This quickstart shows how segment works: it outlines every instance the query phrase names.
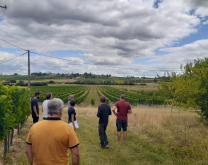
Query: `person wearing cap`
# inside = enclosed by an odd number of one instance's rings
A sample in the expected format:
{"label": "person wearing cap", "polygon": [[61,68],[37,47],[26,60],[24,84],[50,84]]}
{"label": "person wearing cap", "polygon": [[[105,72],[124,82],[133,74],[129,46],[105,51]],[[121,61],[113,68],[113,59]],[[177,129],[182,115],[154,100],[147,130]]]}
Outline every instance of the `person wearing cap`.
{"label": "person wearing cap", "polygon": [[35,95],[33,97],[32,96],[30,101],[31,107],[31,111],[33,122],[34,123],[35,123],[39,121],[39,108],[38,101],[40,93],[41,92],[35,92]]}
{"label": "person wearing cap", "polygon": [[132,113],[132,111],[130,103],[129,103],[125,100],[125,96],[123,95],[121,95],[119,101],[115,103],[115,105],[112,110],[117,119],[116,119],[117,135],[117,139],[119,143],[121,140],[121,130],[123,130],[122,135],[123,135],[123,139],[124,143],[125,143],[127,139],[127,135],[128,119],[128,113]]}
{"label": "person wearing cap", "polygon": [[65,165],[69,164],[69,157],[68,150],[71,149],[71,157],[72,165],[79,165],[80,156],[79,155],[79,141],[75,132],[74,129],[61,119],[62,114],[64,106],[63,100],[57,98],[53,98],[48,103],[48,118],[37,123],[33,125],[30,129],[26,139],[26,153],[30,164],[39,165]]}
{"label": "person wearing cap", "polygon": [[107,128],[109,115],[111,115],[111,110],[110,106],[106,103],[106,99],[103,95],[100,99],[100,103],[101,102],[98,108],[97,116],[99,119],[99,124],[98,128],[99,136],[100,140],[101,148],[109,148],[108,144],[109,144],[107,136],[106,131]]}

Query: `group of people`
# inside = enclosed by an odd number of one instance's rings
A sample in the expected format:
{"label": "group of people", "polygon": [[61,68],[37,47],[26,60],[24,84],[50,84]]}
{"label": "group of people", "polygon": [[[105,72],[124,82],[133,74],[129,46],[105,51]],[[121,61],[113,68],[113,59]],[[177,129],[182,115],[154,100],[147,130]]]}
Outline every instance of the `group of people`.
{"label": "group of people", "polygon": [[[40,93],[36,91],[35,96],[31,98],[31,107],[32,113],[33,125],[30,129],[26,139],[26,153],[29,160],[31,164],[42,165],[50,165],[55,164],[60,165],[64,165],[68,164],[68,148],[71,152],[72,165],[79,165],[79,141],[76,134],[76,131],[79,127],[77,120],[75,106],[75,101],[74,96],[69,96],[68,100],[68,124],[62,120],[62,115],[64,108],[64,104],[62,100],[58,98],[52,98],[52,94],[50,93],[46,95],[46,100],[42,104],[43,116],[43,120],[39,121],[39,108],[38,101]],[[122,138],[124,143],[125,143],[127,139],[128,113],[131,113],[132,111],[130,104],[126,101],[124,95],[121,95],[120,100],[116,102],[112,108],[110,106],[107,102],[105,96],[101,96],[100,100],[100,104],[98,108],[97,115],[99,119],[98,129],[101,148],[105,149],[109,149],[109,142],[107,136],[106,131],[108,124],[109,117],[112,113],[116,116],[117,138],[118,142],[121,142]]]}
{"label": "group of people", "polygon": [[125,143],[127,139],[127,135],[128,117],[128,113],[131,113],[132,111],[131,107],[129,103],[125,101],[125,99],[124,95],[121,95],[120,100],[117,102],[115,104],[112,109],[112,113],[111,111],[111,107],[107,104],[106,99],[103,95],[100,99],[100,103],[101,102],[98,108],[97,116],[99,119],[99,124],[98,128],[99,132],[100,142],[102,148],[109,148],[108,143],[109,143],[108,140],[107,136],[106,131],[108,124],[108,120],[109,116],[113,113],[116,117],[117,136],[118,143],[119,141],[120,143],[122,134],[121,133],[121,129],[123,132],[123,139],[124,143]]}

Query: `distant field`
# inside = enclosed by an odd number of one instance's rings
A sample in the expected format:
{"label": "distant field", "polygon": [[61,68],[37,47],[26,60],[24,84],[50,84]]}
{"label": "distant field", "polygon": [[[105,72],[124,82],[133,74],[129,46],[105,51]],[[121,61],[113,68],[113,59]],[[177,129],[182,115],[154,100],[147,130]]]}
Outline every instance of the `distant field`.
{"label": "distant field", "polygon": [[98,105],[100,96],[103,95],[108,99],[109,103],[113,103],[119,99],[121,94],[124,94],[126,98],[131,104],[136,105],[140,104],[151,105],[160,105],[165,104],[166,99],[169,99],[162,95],[162,93],[158,90],[158,86],[154,84],[142,86],[140,85],[133,86],[121,85],[120,86],[116,85],[109,86],[107,85],[64,85],[52,84],[54,85],[46,86],[34,86],[30,89],[32,89],[32,94],[38,91],[41,93],[41,97],[40,101],[43,101],[47,93],[52,93],[54,97],[58,97],[62,99],[66,103],[69,95],[74,95],[76,100],[78,104],[82,103],[82,105]]}
{"label": "distant field", "polygon": [[68,96],[73,95],[74,95],[76,99],[76,103],[79,104],[85,100],[85,99],[88,95],[89,91],[89,87],[85,86],[70,86],[72,85],[64,86],[57,85],[55,86],[43,86],[31,87],[31,93],[34,94],[36,92],[40,92],[40,97],[39,101],[42,102],[45,98],[47,93],[52,93],[53,95],[53,97],[61,98],[66,104],[68,100]]}
{"label": "distant field", "polygon": [[136,85],[113,85],[113,87],[126,89],[129,90],[145,91],[154,91],[159,89],[159,84],[157,83],[148,83],[144,85],[140,84]]}
{"label": "distant field", "polygon": [[[197,165],[195,164],[204,165],[208,163],[208,152],[207,148],[208,144],[208,131],[207,126],[203,124],[197,114],[190,112],[185,112],[175,111],[171,112],[169,108],[161,107],[155,107],[141,106],[133,109],[133,113],[129,117],[129,128],[128,141],[126,145],[119,145],[116,141],[116,137],[115,116],[110,117],[108,129],[108,134],[110,142],[110,150],[102,150],[99,146],[98,134],[97,132],[98,120],[96,117],[97,108],[93,107],[76,107],[78,114],[78,119],[80,124],[80,128],[77,133],[80,140],[81,165],[139,165],[137,164],[146,165]],[[11,149],[12,151],[9,156],[6,165],[28,165],[26,159],[24,152],[24,142],[25,136],[31,124],[31,120],[29,119],[24,128],[21,137],[16,138],[14,147]],[[64,113],[64,121],[67,118],[66,113]]]}

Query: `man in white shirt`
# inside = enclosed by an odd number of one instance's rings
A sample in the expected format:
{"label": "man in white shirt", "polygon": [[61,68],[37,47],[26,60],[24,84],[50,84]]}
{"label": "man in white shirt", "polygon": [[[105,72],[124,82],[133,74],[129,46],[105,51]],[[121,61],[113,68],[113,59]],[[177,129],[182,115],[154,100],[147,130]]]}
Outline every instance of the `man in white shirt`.
{"label": "man in white shirt", "polygon": [[48,103],[50,99],[51,101],[52,97],[52,93],[48,93],[46,96],[46,100],[42,103],[43,113],[43,119],[47,119],[48,117]]}

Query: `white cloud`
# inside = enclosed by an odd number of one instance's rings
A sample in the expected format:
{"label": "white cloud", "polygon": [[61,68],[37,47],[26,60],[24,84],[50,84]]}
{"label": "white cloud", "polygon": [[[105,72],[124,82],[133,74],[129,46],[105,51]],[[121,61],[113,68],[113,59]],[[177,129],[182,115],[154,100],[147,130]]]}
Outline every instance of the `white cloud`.
{"label": "white cloud", "polygon": [[150,72],[155,70],[161,73],[165,71],[171,72],[175,71],[180,72],[180,66],[194,61],[194,59],[201,59],[207,57],[208,57],[208,53],[207,49],[208,45],[208,39],[206,40],[202,40],[196,41],[192,43],[179,47],[165,48],[160,51],[166,52],[165,53],[165,54],[161,56],[156,56],[148,57],[150,58],[146,61],[151,64],[145,65],[148,69],[146,70]]}
{"label": "white cloud", "polygon": [[[149,72],[154,69],[163,70],[178,67],[177,63],[183,62],[195,57],[199,54],[197,51],[186,51],[193,54],[189,56],[182,54],[185,50],[174,49],[164,49],[167,53],[167,61],[176,60],[168,65],[161,59],[165,58],[155,56],[155,50],[169,46],[183,38],[197,32],[197,27],[200,23],[200,17],[208,16],[207,10],[208,5],[206,0],[183,0],[179,1],[167,0],[162,1],[157,9],[153,7],[153,0],[104,0],[100,1],[96,0],[58,0],[19,0],[18,2],[14,0],[8,0],[8,11],[1,11],[0,15],[4,15],[4,19],[0,24],[0,37],[27,49],[31,49],[44,52],[62,50],[77,50],[89,55],[84,57],[70,58],[73,62],[67,65],[66,62],[54,59],[43,60],[39,63],[34,61],[33,66],[33,70],[39,70],[40,67],[43,71],[67,72],[69,70],[80,72],[86,71],[99,72],[108,71],[114,74],[132,74],[141,71],[144,66]],[[155,63],[156,69],[149,65],[143,66],[133,64],[135,59],[144,57],[151,58]],[[7,48],[10,46],[0,41],[0,47]],[[177,54],[180,58],[174,60],[172,53]],[[197,15],[188,13],[194,8]],[[110,65],[117,65],[118,68],[110,68]],[[86,60],[93,64],[85,64]],[[131,69],[120,69],[123,67],[128,67]],[[9,66],[3,71],[10,70]],[[104,69],[107,64],[109,69]],[[181,49],[186,49],[182,46]],[[2,65],[0,67],[2,72]]]}
{"label": "white cloud", "polygon": [[85,54],[85,59],[90,61],[94,64],[97,65],[127,65],[132,64],[133,60],[134,59],[124,57],[116,56],[96,56],[91,54],[87,54],[86,56]]}

